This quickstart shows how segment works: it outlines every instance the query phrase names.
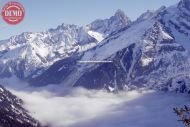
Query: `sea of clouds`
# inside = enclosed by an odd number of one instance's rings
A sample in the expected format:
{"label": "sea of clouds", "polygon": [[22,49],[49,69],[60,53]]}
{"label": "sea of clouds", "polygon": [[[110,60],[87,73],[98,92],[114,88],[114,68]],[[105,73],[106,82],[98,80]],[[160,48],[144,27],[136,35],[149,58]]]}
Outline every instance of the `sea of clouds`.
{"label": "sea of clouds", "polygon": [[[71,88],[65,88],[61,86],[52,86],[37,88],[33,88],[17,80],[10,79],[12,80],[1,80],[0,82],[7,86],[13,93],[19,97],[24,100],[24,107],[29,111],[31,115],[37,119],[44,125],[48,125],[54,127],[183,127],[182,123],[176,120],[180,119],[173,113],[172,107],[181,107],[184,105],[190,105],[190,100],[189,95],[172,93],[157,92],[152,90],[143,90],[125,91],[117,93],[108,93],[105,91],[88,90],[81,88],[69,89]],[[13,82],[17,84],[18,85],[12,85]]]}

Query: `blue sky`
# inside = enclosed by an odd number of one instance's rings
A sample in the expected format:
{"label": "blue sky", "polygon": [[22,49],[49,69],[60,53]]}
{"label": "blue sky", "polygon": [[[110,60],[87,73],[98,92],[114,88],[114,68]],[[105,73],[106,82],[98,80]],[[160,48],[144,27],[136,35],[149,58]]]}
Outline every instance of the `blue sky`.
{"label": "blue sky", "polygon": [[[0,17],[0,40],[8,38],[13,35],[15,35],[19,34],[23,32],[29,31],[33,32],[38,31],[43,31],[49,28],[54,28],[63,23],[67,23],[71,24],[82,25],[88,24],[96,19],[102,19],[107,18],[113,15],[117,9],[120,9],[124,11],[128,17],[134,20],[141,14],[147,10],[149,9],[151,10],[155,10],[162,6],[162,5],[169,6],[174,4],[178,2],[180,0],[16,0],[23,4],[25,8],[26,12],[26,16],[23,22],[15,26],[9,25],[7,25]],[[7,1],[11,1],[9,0],[0,0],[0,9]]]}

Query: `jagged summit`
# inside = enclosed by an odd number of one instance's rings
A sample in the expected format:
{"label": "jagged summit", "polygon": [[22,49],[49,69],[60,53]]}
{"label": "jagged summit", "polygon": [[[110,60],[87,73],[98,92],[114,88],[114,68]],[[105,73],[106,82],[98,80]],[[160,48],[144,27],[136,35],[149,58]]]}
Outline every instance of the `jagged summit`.
{"label": "jagged summit", "polygon": [[[86,26],[90,29],[98,31],[100,33],[105,33],[103,34],[108,35],[112,33],[113,32],[125,27],[131,23],[131,21],[125,14],[122,10],[117,10],[114,15],[107,19],[103,19],[105,20],[101,19],[95,20],[95,21],[88,25]],[[104,27],[101,27],[102,26]]]}
{"label": "jagged summit", "polygon": [[115,16],[118,15],[126,16],[123,10],[120,9],[116,10],[115,15]]}
{"label": "jagged summit", "polygon": [[154,11],[149,10],[148,9],[145,13],[141,14],[139,18],[137,18],[137,21],[140,21],[145,20],[154,14]]}
{"label": "jagged summit", "polygon": [[47,31],[54,31],[59,30],[70,29],[80,27],[74,24],[70,24],[62,23],[63,24],[59,25],[55,28],[51,28]]}
{"label": "jagged summit", "polygon": [[115,13],[115,15],[114,16],[119,19],[122,21],[120,22],[127,23],[130,21],[130,20],[128,16],[124,13],[125,12],[120,9],[118,9]]}

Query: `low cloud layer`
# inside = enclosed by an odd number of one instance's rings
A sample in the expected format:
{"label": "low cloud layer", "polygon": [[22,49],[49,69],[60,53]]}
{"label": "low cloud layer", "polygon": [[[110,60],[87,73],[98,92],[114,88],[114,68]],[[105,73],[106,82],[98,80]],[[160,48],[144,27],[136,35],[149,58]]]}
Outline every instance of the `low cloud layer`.
{"label": "low cloud layer", "polygon": [[91,120],[95,118],[97,118],[107,114],[108,113],[117,108],[117,106],[123,103],[134,99],[140,96],[139,92],[134,91],[129,93],[124,93],[116,95],[110,93],[109,95],[108,93],[101,91],[88,91],[81,88],[79,89],[73,90],[69,95],[61,96],[63,97],[53,95],[50,93],[46,91],[42,92],[34,92],[30,93],[26,92],[21,92],[13,91],[16,95],[24,100],[25,104],[25,108],[29,110],[32,114],[33,116],[39,120],[44,124],[52,125],[54,127],[66,127],[74,125],[78,123],[79,123]]}
{"label": "low cloud layer", "polygon": [[8,85],[10,90],[19,97],[25,101],[24,107],[29,110],[32,116],[39,120],[42,124],[46,125],[50,125],[53,127],[182,127],[183,125],[178,121],[178,117],[173,113],[172,108],[175,107],[180,107],[184,105],[190,105],[189,95],[178,94],[174,93],[168,93],[158,92],[147,90],[136,91],[126,92],[116,93],[118,94],[107,93],[104,91],[91,91],[80,88],[74,89],[59,89],[62,87],[56,87],[52,86],[41,88],[32,88],[25,86],[20,82],[14,80],[14,83],[20,83],[23,89],[12,85]]}
{"label": "low cloud layer", "polygon": [[55,96],[48,92],[34,92],[30,93],[22,92],[13,92],[25,101],[25,106],[31,113],[34,117],[41,121],[44,125],[46,124],[50,125],[54,127],[172,127],[178,127],[183,125],[176,120],[178,120],[177,116],[173,113],[172,108],[178,106],[182,106],[185,104],[190,104],[188,96],[162,93],[159,93],[151,91],[146,91],[142,92],[134,91],[124,93],[120,93],[116,95],[108,93],[101,91],[89,91],[82,89],[79,89],[71,91],[70,95],[61,96]]}

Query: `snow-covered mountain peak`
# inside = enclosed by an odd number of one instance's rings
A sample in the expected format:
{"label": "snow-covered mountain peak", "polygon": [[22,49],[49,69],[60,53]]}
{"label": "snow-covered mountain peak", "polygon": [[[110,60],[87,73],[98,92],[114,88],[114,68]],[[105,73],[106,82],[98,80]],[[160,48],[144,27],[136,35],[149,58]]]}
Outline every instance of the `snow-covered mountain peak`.
{"label": "snow-covered mountain peak", "polygon": [[115,13],[115,15],[110,17],[111,18],[105,19],[98,19],[93,22],[85,27],[87,27],[87,28],[92,30],[94,31],[98,31],[100,33],[104,33],[105,35],[106,36],[107,36],[113,32],[125,27],[131,23],[131,20],[127,17],[123,11],[119,10],[118,9]]}
{"label": "snow-covered mountain peak", "polygon": [[123,13],[125,12],[120,9],[118,9],[115,13],[115,15],[114,16],[122,22],[125,23],[127,23],[131,20],[125,15],[127,14]]}
{"label": "snow-covered mountain peak", "polygon": [[125,27],[130,24],[131,21],[125,15],[121,10],[116,12],[116,14],[108,19],[101,20],[97,20],[88,25],[81,27],[76,25],[70,24],[66,24],[64,23],[55,28],[42,32],[25,32],[19,35],[13,36],[9,39],[0,41],[0,59],[1,57],[0,66],[0,76],[8,76],[16,74],[19,77],[24,78],[34,73],[40,69],[47,68],[55,62],[68,57],[79,54],[88,50],[95,46],[107,37],[113,32]]}

